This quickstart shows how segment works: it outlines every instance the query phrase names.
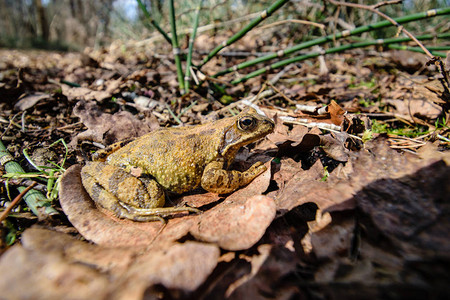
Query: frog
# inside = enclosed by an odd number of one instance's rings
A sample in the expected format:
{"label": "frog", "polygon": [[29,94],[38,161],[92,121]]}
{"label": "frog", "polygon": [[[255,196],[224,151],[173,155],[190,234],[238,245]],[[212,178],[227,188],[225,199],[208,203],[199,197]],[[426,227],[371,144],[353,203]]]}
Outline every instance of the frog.
{"label": "frog", "polygon": [[261,139],[273,131],[275,124],[270,118],[260,114],[251,106],[236,115],[198,125],[158,129],[128,142],[119,142],[95,153],[92,161],[88,162],[81,170],[82,185],[95,203],[121,219],[128,219],[134,221],[165,221],[166,217],[179,213],[201,213],[199,209],[187,206],[173,207],[164,207],[167,193],[180,194],[194,190],[201,186],[206,191],[218,194],[228,194],[248,184],[268,168],[261,162],[257,162],[245,171],[228,170],[240,148]]}

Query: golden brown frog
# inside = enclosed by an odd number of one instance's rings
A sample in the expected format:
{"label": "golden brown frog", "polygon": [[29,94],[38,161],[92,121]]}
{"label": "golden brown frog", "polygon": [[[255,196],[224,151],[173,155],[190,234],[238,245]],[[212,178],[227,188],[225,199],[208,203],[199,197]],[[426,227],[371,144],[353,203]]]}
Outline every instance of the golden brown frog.
{"label": "golden brown frog", "polygon": [[[164,207],[165,199],[164,191],[182,193],[196,188],[200,185],[207,191],[220,194],[229,193],[249,183],[267,168],[259,161],[244,172],[226,170],[241,147],[260,139],[273,131],[274,127],[273,121],[266,117],[258,114],[253,108],[249,108],[238,115],[200,125],[187,127],[160,129],[140,137],[123,147],[121,143],[117,143],[98,153],[97,158],[105,161],[92,161],[82,168],[81,175],[83,185],[94,201],[101,206],[113,212],[118,217],[139,221],[162,220],[164,216],[182,211],[199,212],[197,209],[188,207]],[[108,156],[107,151],[113,152]]]}

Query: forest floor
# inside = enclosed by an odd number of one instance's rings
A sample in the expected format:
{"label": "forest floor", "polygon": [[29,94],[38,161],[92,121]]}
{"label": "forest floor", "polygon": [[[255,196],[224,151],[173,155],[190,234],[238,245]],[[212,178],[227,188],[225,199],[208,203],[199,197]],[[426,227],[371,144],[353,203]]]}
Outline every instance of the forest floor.
{"label": "forest floor", "polygon": [[[450,265],[450,158],[449,95],[445,94],[436,65],[426,66],[427,58],[421,54],[399,51],[355,50],[291,65],[236,85],[225,84],[240,75],[232,73],[215,82],[208,78],[202,86],[183,96],[179,92],[174,64],[170,54],[136,45],[114,46],[102,51],[86,50],[84,54],[0,49],[0,140],[27,173],[10,178],[3,169],[0,199],[3,210],[18,193],[17,187],[38,183],[34,188],[49,197],[34,215],[22,201],[1,224],[0,293],[6,299],[212,299],[367,299],[443,299],[449,297]],[[116,218],[95,206],[80,184],[80,167],[90,160],[93,152],[115,142],[139,136],[161,127],[193,125],[236,114],[250,104],[275,121],[275,131],[261,140],[240,150],[232,168],[242,170],[261,160],[269,169],[247,186],[227,195],[218,195],[199,190],[170,198],[166,206],[187,205],[199,208],[204,213],[174,216],[166,222],[135,222]],[[206,69],[209,75],[247,59],[253,54],[244,47],[238,54],[224,53],[211,61]]]}

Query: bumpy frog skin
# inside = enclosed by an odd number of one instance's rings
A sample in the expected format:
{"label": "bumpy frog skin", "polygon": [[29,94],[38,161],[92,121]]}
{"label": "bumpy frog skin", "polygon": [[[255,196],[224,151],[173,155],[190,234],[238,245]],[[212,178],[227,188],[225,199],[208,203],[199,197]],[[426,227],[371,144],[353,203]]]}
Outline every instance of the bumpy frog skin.
{"label": "bumpy frog skin", "polygon": [[124,146],[124,143],[117,143],[96,154],[97,161],[89,162],[82,168],[81,175],[83,185],[93,200],[99,205],[113,212],[117,217],[140,221],[162,220],[165,216],[182,211],[199,212],[197,209],[188,207],[163,207],[165,202],[165,191],[180,193],[192,190],[200,186],[207,191],[220,194],[229,193],[249,183],[267,169],[260,161],[256,163],[244,172],[226,170],[233,160],[241,147],[260,139],[273,131],[274,127],[273,121],[266,117],[258,114],[252,107],[235,116],[200,125],[187,127],[160,129],[140,137]]}

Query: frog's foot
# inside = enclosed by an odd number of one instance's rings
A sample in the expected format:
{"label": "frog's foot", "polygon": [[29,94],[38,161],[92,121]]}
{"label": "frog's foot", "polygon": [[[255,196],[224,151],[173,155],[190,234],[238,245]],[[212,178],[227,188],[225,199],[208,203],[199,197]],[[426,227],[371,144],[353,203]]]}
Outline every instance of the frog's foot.
{"label": "frog's foot", "polygon": [[159,220],[164,222],[164,217],[170,216],[170,215],[182,212],[202,213],[202,211],[196,208],[186,206],[180,207],[173,207],[151,208],[139,208],[128,205],[124,203],[120,202],[120,204],[127,212],[129,214],[133,216],[133,220],[138,221],[144,221]]}
{"label": "frog's foot", "polygon": [[255,178],[268,169],[266,167],[262,162],[258,162],[251,166],[247,171],[243,172],[235,171],[236,170],[228,171],[223,169],[224,162],[220,160],[218,161],[214,161],[208,164],[205,169],[202,178],[201,182],[201,186],[207,191],[219,194],[224,194],[232,192],[243,186],[247,185]]}

